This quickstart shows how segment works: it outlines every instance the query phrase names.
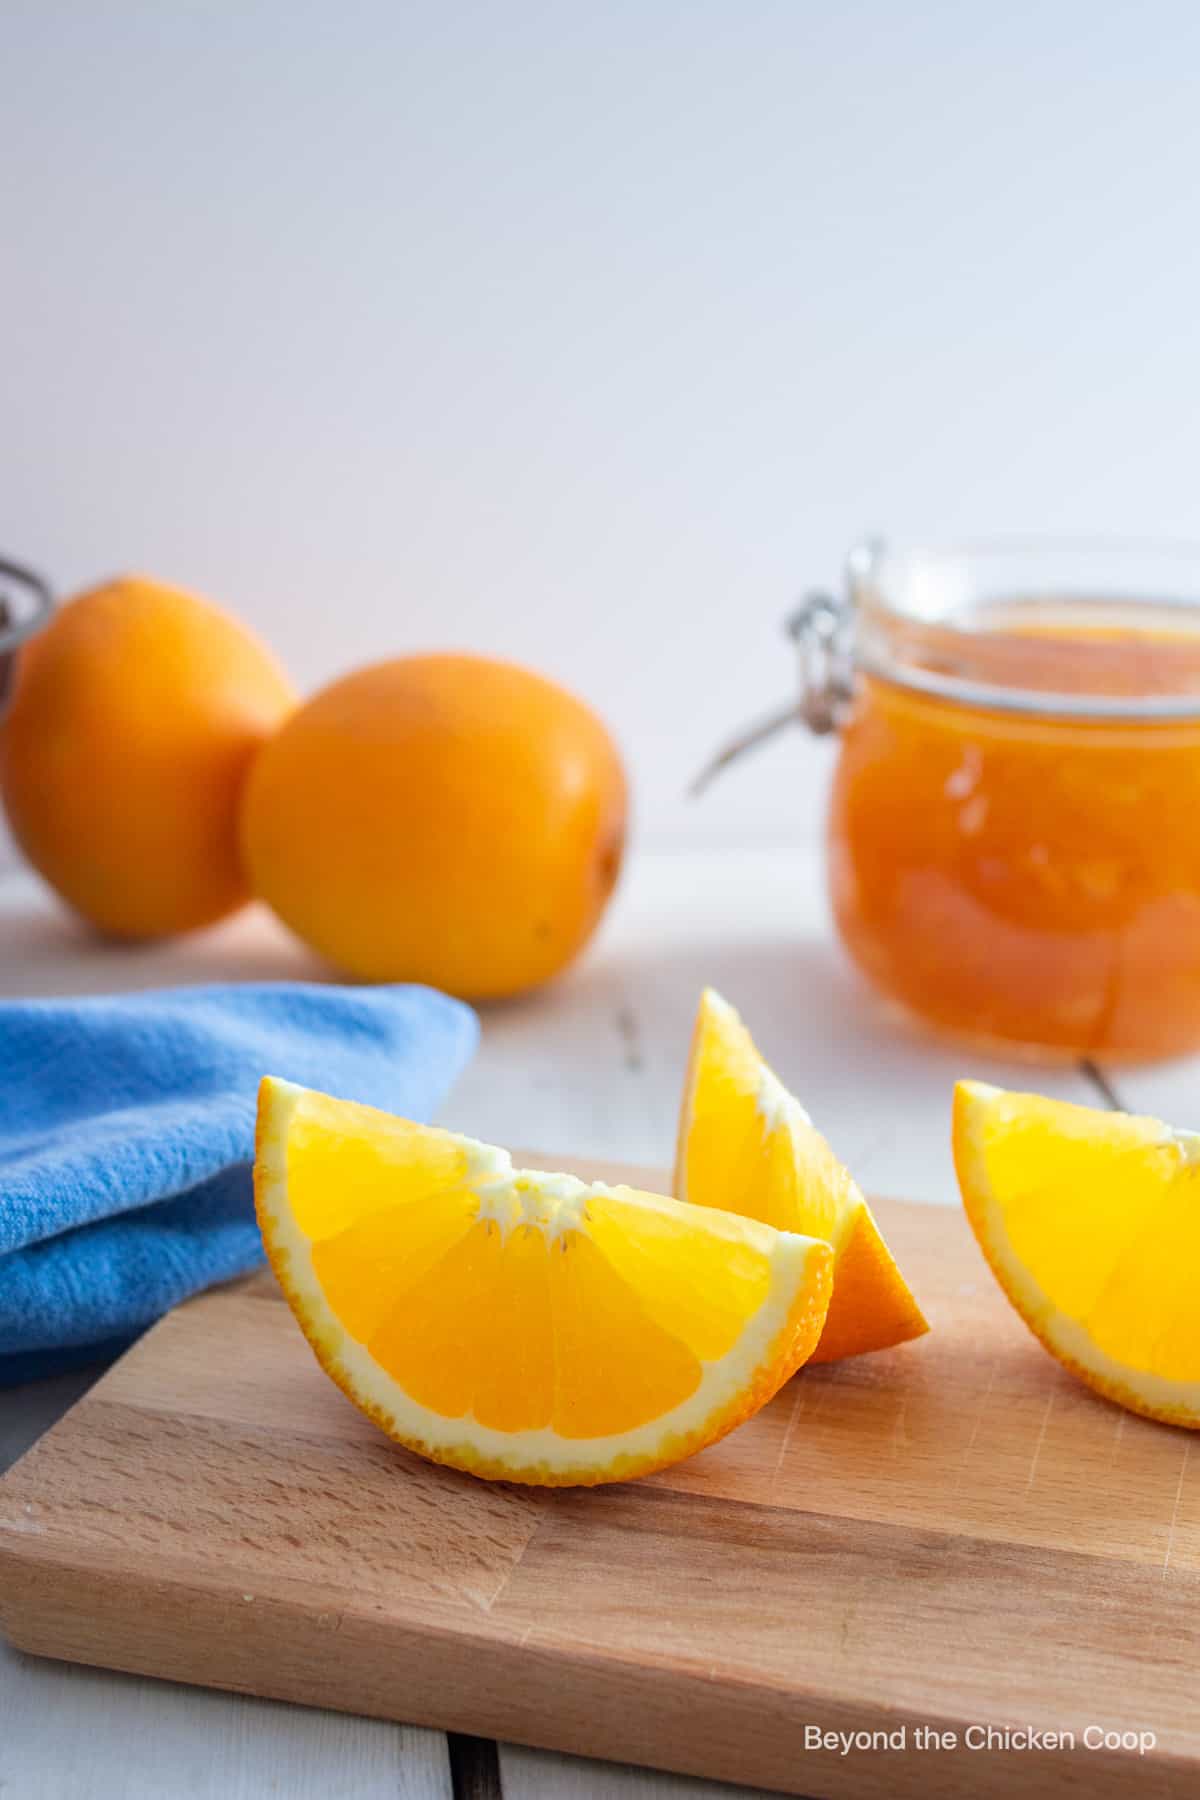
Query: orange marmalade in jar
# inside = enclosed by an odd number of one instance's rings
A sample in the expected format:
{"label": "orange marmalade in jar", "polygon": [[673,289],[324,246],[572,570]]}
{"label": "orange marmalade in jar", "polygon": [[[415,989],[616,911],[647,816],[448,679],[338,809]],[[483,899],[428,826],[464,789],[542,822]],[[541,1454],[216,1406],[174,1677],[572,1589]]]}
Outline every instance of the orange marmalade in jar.
{"label": "orange marmalade in jar", "polygon": [[1064,546],[903,555],[870,546],[850,558],[847,602],[812,599],[794,621],[808,676],[801,710],[811,725],[841,732],[829,827],[831,894],[837,926],[853,958],[887,1000],[945,1033],[1035,1055],[1149,1059],[1200,1048],[1200,553]]}

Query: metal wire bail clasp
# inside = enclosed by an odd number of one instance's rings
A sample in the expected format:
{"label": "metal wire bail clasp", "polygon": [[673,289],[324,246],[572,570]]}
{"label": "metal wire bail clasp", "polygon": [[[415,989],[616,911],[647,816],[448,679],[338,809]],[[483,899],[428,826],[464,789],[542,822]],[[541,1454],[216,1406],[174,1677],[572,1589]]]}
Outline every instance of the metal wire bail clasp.
{"label": "metal wire bail clasp", "polygon": [[852,620],[850,604],[822,591],[808,594],[787,620],[786,630],[798,649],[800,686],[798,709],[800,718],[814,734],[823,735],[836,731],[846,718],[854,693],[854,664],[852,648]]}
{"label": "metal wire bail clasp", "polygon": [[799,696],[759,718],[720,748],[693,780],[688,791],[694,798],[703,792],[720,772],[747,753],[773,738],[786,727],[802,724],[817,735],[833,733],[846,718],[854,693],[853,618],[851,603],[822,592],[809,594],[788,617],[785,630],[799,650],[800,688]]}
{"label": "metal wire bail clasp", "polygon": [[38,574],[22,565],[0,558],[0,716],[11,696],[15,675],[16,656],[19,646],[45,622],[53,608],[53,596],[48,583]]}

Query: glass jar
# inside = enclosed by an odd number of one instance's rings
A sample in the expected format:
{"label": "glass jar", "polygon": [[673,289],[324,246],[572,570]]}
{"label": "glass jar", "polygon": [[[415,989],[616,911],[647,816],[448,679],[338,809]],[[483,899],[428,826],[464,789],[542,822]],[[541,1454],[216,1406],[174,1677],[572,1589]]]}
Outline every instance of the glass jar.
{"label": "glass jar", "polygon": [[1037,1057],[1157,1058],[1200,1047],[1200,549],[1007,544],[932,554],[865,545],[850,556],[844,598],[812,597],[791,621],[802,661],[801,715],[812,728],[841,733],[829,821],[829,873],[834,917],[851,956],[887,1001],[945,1033]]}

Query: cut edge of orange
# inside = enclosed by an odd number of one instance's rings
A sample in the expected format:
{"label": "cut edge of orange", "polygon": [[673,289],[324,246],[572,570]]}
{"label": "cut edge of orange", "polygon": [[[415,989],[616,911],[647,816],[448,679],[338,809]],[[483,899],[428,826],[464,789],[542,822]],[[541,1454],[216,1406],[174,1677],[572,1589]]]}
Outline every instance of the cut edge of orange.
{"label": "cut edge of orange", "polygon": [[[680,1200],[717,1205],[716,1200],[693,1200],[688,1181],[688,1148],[700,1085],[709,1077],[716,1056],[730,1057],[738,1071],[742,1100],[750,1098],[762,1119],[765,1138],[778,1131],[788,1134],[795,1177],[793,1229],[820,1237],[830,1244],[835,1257],[833,1294],[821,1338],[809,1361],[823,1363],[893,1347],[926,1334],[931,1328],[884,1238],[864,1193],[815,1127],[806,1111],[765,1061],[737,1010],[710,986],[701,995],[692,1034],[678,1123],[673,1191]],[[745,1207],[745,1196],[730,1192],[719,1203],[728,1210],[759,1218]]]}
{"label": "cut edge of orange", "polygon": [[[338,1102],[269,1076],[260,1087],[254,1179],[257,1215],[269,1264],[319,1364],[352,1403],[395,1441],[426,1458],[484,1478],[547,1486],[587,1485],[629,1479],[659,1470],[709,1446],[758,1411],[810,1356],[822,1332],[832,1284],[832,1254],[824,1242],[722,1214],[705,1217],[705,1229],[734,1243],[749,1243],[769,1254],[771,1275],[767,1296],[726,1355],[703,1365],[701,1383],[682,1403],[633,1430],[587,1439],[562,1437],[550,1428],[505,1433],[464,1418],[446,1418],[415,1401],[346,1328],[330,1305],[314,1269],[312,1241],[299,1226],[288,1199],[288,1145],[293,1121],[309,1100],[348,1108],[351,1115],[393,1127],[404,1122],[369,1108]],[[413,1124],[411,1131],[463,1147],[472,1183],[509,1192],[521,1182],[545,1210],[565,1202],[576,1209],[592,1194],[674,1217],[702,1212],[670,1198],[558,1176],[514,1170],[507,1152]]]}
{"label": "cut edge of orange", "polygon": [[[1063,1311],[1048,1296],[1013,1247],[988,1170],[984,1144],[987,1115],[997,1100],[1024,1099],[1041,1102],[1042,1096],[1018,1095],[984,1082],[961,1079],[954,1088],[952,1138],[954,1161],[965,1213],[981,1251],[1001,1289],[1023,1323],[1055,1360],[1102,1397],[1146,1418],[1191,1429],[1200,1429],[1200,1381],[1177,1381],[1118,1362],[1097,1345],[1082,1322]],[[1098,1126],[1124,1123],[1141,1135],[1146,1145],[1176,1153],[1184,1163],[1200,1161],[1200,1137],[1174,1131],[1164,1123],[1144,1116],[1095,1112]],[[1075,1112],[1091,1111],[1062,1101],[1063,1108]]]}

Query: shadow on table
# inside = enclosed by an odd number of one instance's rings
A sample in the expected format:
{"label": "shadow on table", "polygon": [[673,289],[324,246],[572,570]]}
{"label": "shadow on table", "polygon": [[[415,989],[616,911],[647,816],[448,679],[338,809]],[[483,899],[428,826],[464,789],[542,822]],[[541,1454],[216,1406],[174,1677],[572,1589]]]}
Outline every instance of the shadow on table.
{"label": "shadow on table", "polygon": [[177,938],[127,944],[102,937],[41,892],[34,890],[0,906],[0,997],[14,997],[131,991],[155,987],[240,980],[293,980],[326,981],[333,979],[329,968],[290,935],[262,907],[252,906],[216,927]]}
{"label": "shadow on table", "polygon": [[554,1140],[562,1147],[612,1152],[614,1121],[627,1159],[655,1164],[667,1160],[698,995],[705,984],[714,986],[740,1011],[762,1052],[863,1183],[876,1191],[953,1203],[957,1196],[950,1141],[951,1098],[955,1081],[965,1076],[1086,1102],[1090,1091],[1074,1067],[1039,1067],[1033,1075],[1027,1064],[939,1038],[893,1012],[873,993],[832,939],[812,930],[753,939],[681,930],[677,942],[614,944],[569,978],[558,998],[552,989],[502,1020],[485,1014],[485,1044],[490,1021],[518,1057],[532,1052],[548,1064],[548,1044],[557,1060],[542,1071],[547,1082],[594,1082],[594,1119],[571,1110],[576,1136]]}
{"label": "shadow on table", "polygon": [[111,1356],[94,1360],[73,1370],[16,1386],[0,1388],[0,1475],[10,1466],[100,1378],[112,1360]]}
{"label": "shadow on table", "polygon": [[[951,1081],[968,1070],[977,1077],[1010,1085],[1029,1078],[1029,1062],[1015,1053],[1009,1058],[989,1047],[966,1045],[927,1026],[875,992],[833,938],[809,932],[753,940],[717,937],[613,949],[569,978],[576,1004],[623,1004],[634,1022],[653,1019],[686,1044],[700,991],[707,985],[716,988],[742,1014],[763,1053],[787,1076],[829,1074],[841,1085],[860,1077],[862,1104],[869,1104],[870,1086],[885,1074],[907,1085],[916,1080],[926,1086],[931,1072]],[[1074,1062],[1038,1064],[1037,1079],[1044,1090],[1074,1094],[1080,1083]]]}

